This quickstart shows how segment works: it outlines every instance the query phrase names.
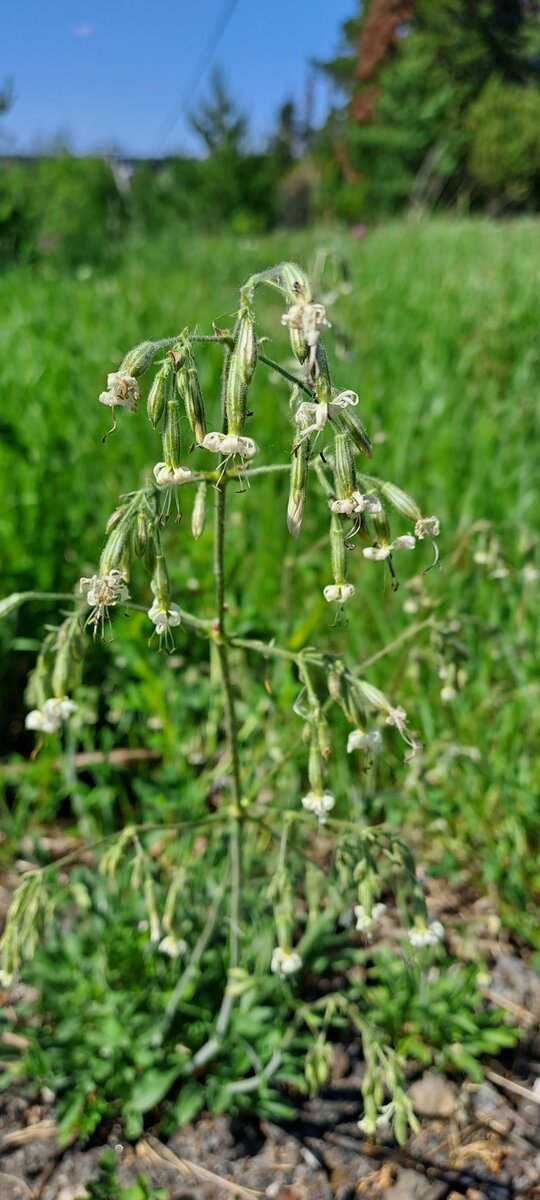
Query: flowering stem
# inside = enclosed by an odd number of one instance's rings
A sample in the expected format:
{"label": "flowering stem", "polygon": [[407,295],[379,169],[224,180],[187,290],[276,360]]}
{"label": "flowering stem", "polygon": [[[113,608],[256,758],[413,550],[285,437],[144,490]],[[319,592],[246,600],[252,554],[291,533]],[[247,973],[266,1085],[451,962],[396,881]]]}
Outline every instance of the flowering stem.
{"label": "flowering stem", "polygon": [[[227,739],[231,761],[233,790],[235,809],[231,822],[230,843],[231,889],[230,909],[229,970],[238,965],[240,930],[239,926],[242,873],[242,843],[241,804],[242,794],[238,744],[238,728],[229,661],[229,648],[224,625],[225,609],[224,543],[226,490],[224,486],[216,490],[215,503],[215,528],[214,561],[216,612],[216,645],[221,675]],[[229,993],[225,992],[216,1024],[216,1036],[220,1041],[225,1034],[229,1022],[233,999]]]}

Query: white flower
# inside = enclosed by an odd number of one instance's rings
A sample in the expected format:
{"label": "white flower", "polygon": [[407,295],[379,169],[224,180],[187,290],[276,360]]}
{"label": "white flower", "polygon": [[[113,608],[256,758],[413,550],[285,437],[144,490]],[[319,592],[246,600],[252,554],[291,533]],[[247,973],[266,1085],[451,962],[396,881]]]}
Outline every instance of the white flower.
{"label": "white flower", "polygon": [[177,938],[174,934],[169,934],[160,941],[158,949],[162,953],[171,958],[176,958],[184,954],[187,949],[187,943],[182,939]]}
{"label": "white flower", "polygon": [[372,547],[364,548],[362,553],[365,558],[374,561],[383,561],[389,558],[393,550],[402,549],[413,550],[415,547],[415,537],[409,534],[405,534],[396,538],[390,543],[384,546]]}
{"label": "white flower", "polygon": [[25,728],[44,733],[54,733],[59,730],[63,722],[68,719],[77,709],[77,705],[67,697],[61,699],[55,698],[48,698],[43,704],[41,709],[31,710],[27,715],[25,721]]}
{"label": "white flower", "polygon": [[396,727],[402,735],[406,729],[407,712],[400,706],[393,707],[389,706],[386,718],[386,724]]}
{"label": "white flower", "polygon": [[331,403],[332,406],[339,409],[351,406],[357,406],[359,402],[359,398],[357,393],[351,390],[344,390],[333,396]]}
{"label": "white flower", "polygon": [[325,328],[331,328],[330,322],[326,318],[326,311],[324,306],[320,304],[297,301],[289,308],[288,312],[282,315],[281,323],[290,329],[294,329],[302,332],[306,343],[309,348],[308,374],[317,374],[317,368],[316,351],[321,332]]}
{"label": "white flower", "polygon": [[530,562],[523,567],[521,572],[524,585],[531,585],[537,582],[540,577],[540,572],[532,562]]}
{"label": "white flower", "polygon": [[97,626],[100,621],[103,623],[109,607],[129,599],[129,593],[123,573],[117,569],[113,569],[107,574],[101,577],[96,575],[90,578],[80,578],[80,593],[86,592],[88,604],[92,606],[92,611],[88,618],[88,623]]}
{"label": "white flower", "polygon": [[314,813],[317,817],[320,825],[326,824],[328,814],[335,805],[335,799],[331,791],[326,790],[323,792],[309,792],[302,800],[302,805],[306,811]]}
{"label": "white flower", "polygon": [[153,469],[153,473],[158,486],[173,485],[179,486],[192,478],[192,470],[188,467],[168,468],[166,462],[158,462]]}
{"label": "white flower", "polygon": [[358,491],[354,491],[348,498],[329,501],[329,507],[332,512],[343,514],[351,518],[367,510],[372,515],[376,515],[382,511],[382,506],[379,499],[375,496],[370,494],[363,494]]}
{"label": "white flower", "polygon": [[323,590],[324,599],[328,602],[344,603],[356,593],[353,584],[341,584],[327,585]]}
{"label": "white flower", "polygon": [[258,447],[256,443],[252,438],[221,433],[216,431],[206,434],[202,442],[202,447],[214,453],[220,453],[226,456],[237,455],[243,459],[250,459],[254,457],[258,451]]}
{"label": "white flower", "polygon": [[363,933],[370,934],[375,926],[386,911],[386,905],[383,903],[375,903],[372,907],[371,913],[369,915],[363,905],[359,904],[354,907],[354,912],[356,919],[356,930]]}
{"label": "white flower", "polygon": [[380,753],[382,746],[382,734],[377,730],[366,732],[360,729],[356,729],[350,732],[347,742],[347,752],[350,753],[354,750],[369,750],[373,753]]}
{"label": "white flower", "polygon": [[301,429],[301,438],[307,437],[312,433],[318,433],[323,430],[327,422],[329,414],[328,405],[323,402],[319,403],[304,402],[299,405],[294,418],[295,422]]}
{"label": "white flower", "polygon": [[140,389],[137,380],[126,371],[120,371],[115,373],[109,373],[107,377],[107,391],[102,392],[99,397],[99,402],[112,408],[118,406],[127,408],[135,412],[137,408],[137,402],[140,397]]}
{"label": "white flower", "polygon": [[181,622],[181,615],[179,606],[171,602],[166,609],[161,601],[156,597],[148,611],[148,615],[150,619],[156,627],[156,631],[160,636],[168,632],[169,628],[179,626]]}
{"label": "white flower", "polygon": [[300,954],[295,951],[291,951],[278,946],[273,950],[271,961],[271,971],[282,978],[295,973],[301,969],[302,965],[302,960]]}
{"label": "white flower", "polygon": [[323,304],[296,302],[289,308],[288,312],[282,315],[281,321],[283,325],[303,332],[307,345],[312,348],[317,345],[321,331],[325,328],[331,328],[331,324],[326,318],[326,310]]}
{"label": "white flower", "polygon": [[441,690],[440,694],[440,698],[443,703],[449,703],[453,701],[457,696],[457,691],[455,687],[451,685],[445,685]]}
{"label": "white flower", "polygon": [[408,937],[411,945],[418,948],[435,945],[443,939],[444,935],[444,927],[440,921],[436,920],[430,920],[427,926],[424,924],[418,924],[412,929],[408,931]]}
{"label": "white flower", "polygon": [[420,518],[415,525],[415,537],[421,540],[425,537],[433,538],[438,536],[440,532],[440,523],[438,518],[434,516],[427,518]]}

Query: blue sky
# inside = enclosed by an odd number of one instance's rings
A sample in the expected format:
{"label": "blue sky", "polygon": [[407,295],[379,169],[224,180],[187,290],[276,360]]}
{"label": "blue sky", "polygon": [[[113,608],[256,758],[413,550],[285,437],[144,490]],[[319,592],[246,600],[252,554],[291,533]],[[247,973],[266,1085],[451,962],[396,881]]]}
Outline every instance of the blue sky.
{"label": "blue sky", "polygon": [[[189,107],[203,96],[213,64],[220,63],[237,104],[249,115],[253,143],[257,144],[271,128],[278,106],[289,97],[303,104],[310,58],[328,59],[339,47],[341,23],[357,10],[357,0],[235,0],[180,0],[0,0],[0,82],[12,78],[16,103],[0,121],[1,146],[23,153],[38,149],[58,134],[66,136],[77,154],[115,146],[127,154],[155,156],[175,150],[197,152],[198,141],[190,131],[186,117]],[[194,91],[194,86],[217,28],[232,7],[232,15],[213,57]],[[323,78],[315,76],[315,115],[320,117],[328,103],[330,88]]]}

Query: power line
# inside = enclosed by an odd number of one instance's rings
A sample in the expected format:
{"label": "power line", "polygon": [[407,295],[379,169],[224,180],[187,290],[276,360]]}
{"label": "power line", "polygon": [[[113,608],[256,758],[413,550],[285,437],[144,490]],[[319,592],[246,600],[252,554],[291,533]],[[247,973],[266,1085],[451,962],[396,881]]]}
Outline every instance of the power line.
{"label": "power line", "polygon": [[158,146],[160,151],[173,132],[183,116],[186,115],[189,105],[225,33],[237,6],[239,0],[225,0],[220,13],[203,51],[197,62],[186,87],[178,102],[171,111]]}

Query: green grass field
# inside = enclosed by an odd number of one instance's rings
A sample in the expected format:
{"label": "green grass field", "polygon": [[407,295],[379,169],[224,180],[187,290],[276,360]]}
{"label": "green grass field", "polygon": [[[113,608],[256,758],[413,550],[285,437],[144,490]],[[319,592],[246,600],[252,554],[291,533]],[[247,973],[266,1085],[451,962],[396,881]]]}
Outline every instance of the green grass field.
{"label": "green grass field", "polygon": [[[246,276],[286,257],[321,271],[320,293],[337,292],[328,308],[333,327],[326,340],[336,383],[360,391],[362,416],[375,444],[371,471],[411,491],[425,513],[441,517],[441,569],[421,576],[429,551],[399,559],[400,590],[384,590],[380,569],[351,555],[350,575],[358,591],[345,628],[332,629],[321,587],[330,580],[326,508],[313,480],[302,537],[293,545],[286,528],[287,482],[281,475],[266,479],[237,499],[229,548],[232,610],[243,595],[241,629],[267,638],[277,631],[288,645],[317,644],[363,662],[397,641],[398,645],[371,665],[367,677],[405,705],[426,749],[407,767],[399,748],[364,781],[351,782],[347,763],[341,768],[344,787],[360,786],[363,809],[370,819],[386,818],[408,832],[434,871],[465,873],[495,896],[505,920],[538,948],[534,901],[540,885],[537,793],[540,774],[538,651],[539,406],[538,299],[539,224],[526,220],[504,224],[431,222],[380,227],[358,243],[347,233],[279,234],[265,239],[161,237],[155,244],[136,245],[114,275],[80,270],[76,278],[23,269],[6,273],[0,281],[1,497],[2,591],[69,588],[96,564],[105,522],[120,492],[136,487],[159,457],[160,446],[144,414],[120,414],[117,434],[101,445],[110,414],[96,402],[108,371],[116,369],[125,351],[144,337],[173,335],[186,324],[205,332],[231,321],[238,285]],[[141,642],[141,623],[118,628],[115,651],[94,651],[91,678],[111,701],[101,720],[101,744],[141,743],[144,727],[135,714],[166,707],[171,669]],[[52,608],[29,608],[1,628],[7,672],[3,754],[30,749],[22,734],[24,679]],[[291,436],[287,389],[259,367],[249,430],[261,445],[261,462],[288,461]],[[175,598],[203,615],[211,576],[208,537],[194,545],[185,519],[174,556]],[[261,332],[271,334],[270,354],[289,359],[279,300],[268,297],[260,305]],[[220,356],[212,346],[197,357],[208,409],[218,412]],[[174,674],[179,710],[189,715],[191,700],[182,699],[182,680],[196,652],[180,630],[177,642],[182,668]],[[38,784],[24,787],[20,821],[51,814]],[[457,697],[442,703],[443,670],[457,680]],[[121,690],[123,714],[115,725],[110,719],[114,689]],[[142,601],[148,595],[142,574],[131,590]],[[174,730],[165,724],[164,739],[172,752]],[[284,702],[279,718],[283,728],[290,718]],[[340,289],[344,270],[352,288]]]}

